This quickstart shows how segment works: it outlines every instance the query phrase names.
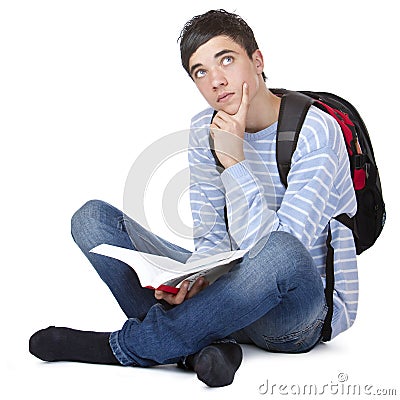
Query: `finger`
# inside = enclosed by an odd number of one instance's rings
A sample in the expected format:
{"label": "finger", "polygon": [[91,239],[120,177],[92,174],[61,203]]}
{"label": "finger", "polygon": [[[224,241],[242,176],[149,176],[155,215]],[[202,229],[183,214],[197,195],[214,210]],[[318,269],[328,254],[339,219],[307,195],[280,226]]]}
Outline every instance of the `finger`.
{"label": "finger", "polygon": [[213,132],[213,130],[217,129],[221,129],[220,128],[217,123],[213,122],[214,123],[210,124],[210,131]]}
{"label": "finger", "polygon": [[192,286],[189,292],[188,293],[187,298],[190,298],[194,296],[203,290],[205,282],[206,282],[204,278],[203,277],[199,277]]}
{"label": "finger", "polygon": [[212,122],[214,122],[217,118],[217,120],[225,122],[229,121],[232,115],[220,109],[214,117]]}
{"label": "finger", "polygon": [[215,139],[215,136],[222,132],[227,132],[226,130],[216,124],[211,124],[210,127],[210,132],[212,136],[213,139]]}
{"label": "finger", "polygon": [[223,125],[224,127],[228,121],[229,116],[230,115],[225,113],[220,111],[220,112],[217,113],[213,119],[212,124],[213,125],[220,129],[222,129]]}
{"label": "finger", "polygon": [[209,281],[207,280],[203,277],[201,277],[193,286],[189,292],[187,298],[190,298],[202,291],[209,286]]}
{"label": "finger", "polygon": [[238,110],[236,114],[236,116],[240,118],[244,121],[246,119],[249,106],[249,89],[248,85],[245,81],[243,84],[242,91],[242,97],[240,105]]}
{"label": "finger", "polygon": [[188,293],[189,283],[188,281],[184,281],[180,287],[178,292],[174,297],[174,301],[173,299],[175,305],[181,304],[185,299]]}
{"label": "finger", "polygon": [[156,290],[154,293],[156,299],[160,301],[161,300],[162,300],[172,305],[176,304],[175,303],[175,295],[170,293],[165,292],[160,290]]}

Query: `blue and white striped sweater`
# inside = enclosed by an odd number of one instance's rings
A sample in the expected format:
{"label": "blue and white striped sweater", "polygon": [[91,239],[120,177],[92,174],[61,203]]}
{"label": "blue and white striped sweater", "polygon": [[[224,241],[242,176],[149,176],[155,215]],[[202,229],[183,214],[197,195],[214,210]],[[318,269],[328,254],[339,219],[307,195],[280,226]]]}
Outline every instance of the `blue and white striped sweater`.
{"label": "blue and white striped sweater", "polygon": [[[194,226],[195,257],[205,252],[211,254],[230,249],[232,241],[235,248],[253,248],[254,252],[271,231],[278,230],[289,232],[298,238],[310,252],[325,284],[325,268],[327,225],[330,220],[334,253],[335,280],[334,311],[332,323],[332,337],[349,328],[356,317],[358,298],[358,278],[355,247],[351,231],[331,218],[342,213],[354,215],[357,206],[351,178],[347,153],[340,128],[334,119],[315,107],[311,107],[301,130],[297,147],[293,156],[287,191],[280,181],[275,155],[276,123],[257,133],[245,133],[244,144],[245,160],[227,169],[220,175],[215,168],[215,161],[209,148],[208,133],[213,110],[209,108],[198,114],[192,120],[188,152],[191,177],[190,197]],[[227,205],[230,236],[226,232],[224,217],[224,205]]]}

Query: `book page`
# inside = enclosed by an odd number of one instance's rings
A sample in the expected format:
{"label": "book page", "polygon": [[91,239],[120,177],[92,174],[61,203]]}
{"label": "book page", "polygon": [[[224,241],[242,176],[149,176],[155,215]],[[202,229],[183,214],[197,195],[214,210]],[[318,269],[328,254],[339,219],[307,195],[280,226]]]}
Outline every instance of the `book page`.
{"label": "book page", "polygon": [[[152,287],[156,288],[164,284],[176,286],[184,279],[202,271],[209,271],[218,266],[228,264],[233,261],[242,257],[248,250],[243,250],[231,251],[209,256],[191,263],[182,263],[167,257],[140,252],[133,250],[106,244],[102,244],[90,250],[90,252],[117,259],[125,263],[134,269],[137,274],[141,284],[144,287]],[[217,276],[221,275],[216,270]]]}

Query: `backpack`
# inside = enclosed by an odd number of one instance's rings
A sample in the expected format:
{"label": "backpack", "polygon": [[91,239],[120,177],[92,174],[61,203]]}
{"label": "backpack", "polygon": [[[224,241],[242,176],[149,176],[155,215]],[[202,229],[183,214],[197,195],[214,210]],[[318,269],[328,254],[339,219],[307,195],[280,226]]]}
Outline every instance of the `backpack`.
{"label": "backpack", "polygon": [[336,95],[324,92],[313,92],[309,91],[295,92],[279,89],[272,89],[271,91],[282,98],[278,122],[276,145],[276,156],[279,174],[282,184],[287,188],[287,178],[290,168],[292,156],[296,148],[298,137],[309,107],[313,105],[328,113],[338,122],[343,134],[350,162],[350,169],[357,202],[357,212],[351,219],[346,213],[333,217],[352,230],[355,242],[357,255],[371,247],[379,236],[385,223],[386,213],[380,180],[371,142],[366,126],[356,109],[347,101]]}
{"label": "backpack", "polygon": [[[269,89],[273,93],[281,98],[276,141],[276,158],[280,179],[283,185],[287,187],[287,179],[290,169],[292,156],[296,148],[300,131],[309,109],[313,105],[332,116],[338,123],[343,134],[350,162],[350,169],[357,202],[357,212],[353,217],[343,214],[333,217],[352,231],[356,248],[357,256],[373,245],[380,234],[385,223],[386,213],[380,180],[371,142],[366,126],[355,107],[347,101],[336,95],[325,92],[299,91],[290,91],[283,89]],[[330,225],[328,224],[326,268],[326,281],[325,294],[328,310],[322,331],[322,340],[328,342],[331,338],[332,328],[334,281],[334,250],[331,244],[331,234]],[[223,168],[215,152],[211,135],[209,135],[210,148],[216,163],[218,172],[222,172]],[[226,226],[228,231],[227,211],[225,206],[224,214]]]}

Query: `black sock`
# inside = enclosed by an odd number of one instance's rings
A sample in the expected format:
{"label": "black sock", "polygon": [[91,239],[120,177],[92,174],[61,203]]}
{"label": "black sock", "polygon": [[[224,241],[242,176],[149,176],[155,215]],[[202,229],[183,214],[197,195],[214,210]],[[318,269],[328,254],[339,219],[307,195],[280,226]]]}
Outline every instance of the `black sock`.
{"label": "black sock", "polygon": [[113,354],[108,340],[110,333],[105,333],[85,331],[81,331],[68,328],[52,326],[34,333],[29,341],[29,352],[43,361],[72,361],[101,364],[105,364],[120,365],[120,364]]}
{"label": "black sock", "polygon": [[198,379],[211,387],[218,387],[230,385],[233,381],[235,373],[241,364],[242,358],[242,352],[241,348],[237,343],[231,342],[219,342],[207,346],[197,353],[186,357],[185,361],[185,365],[196,372]]}

